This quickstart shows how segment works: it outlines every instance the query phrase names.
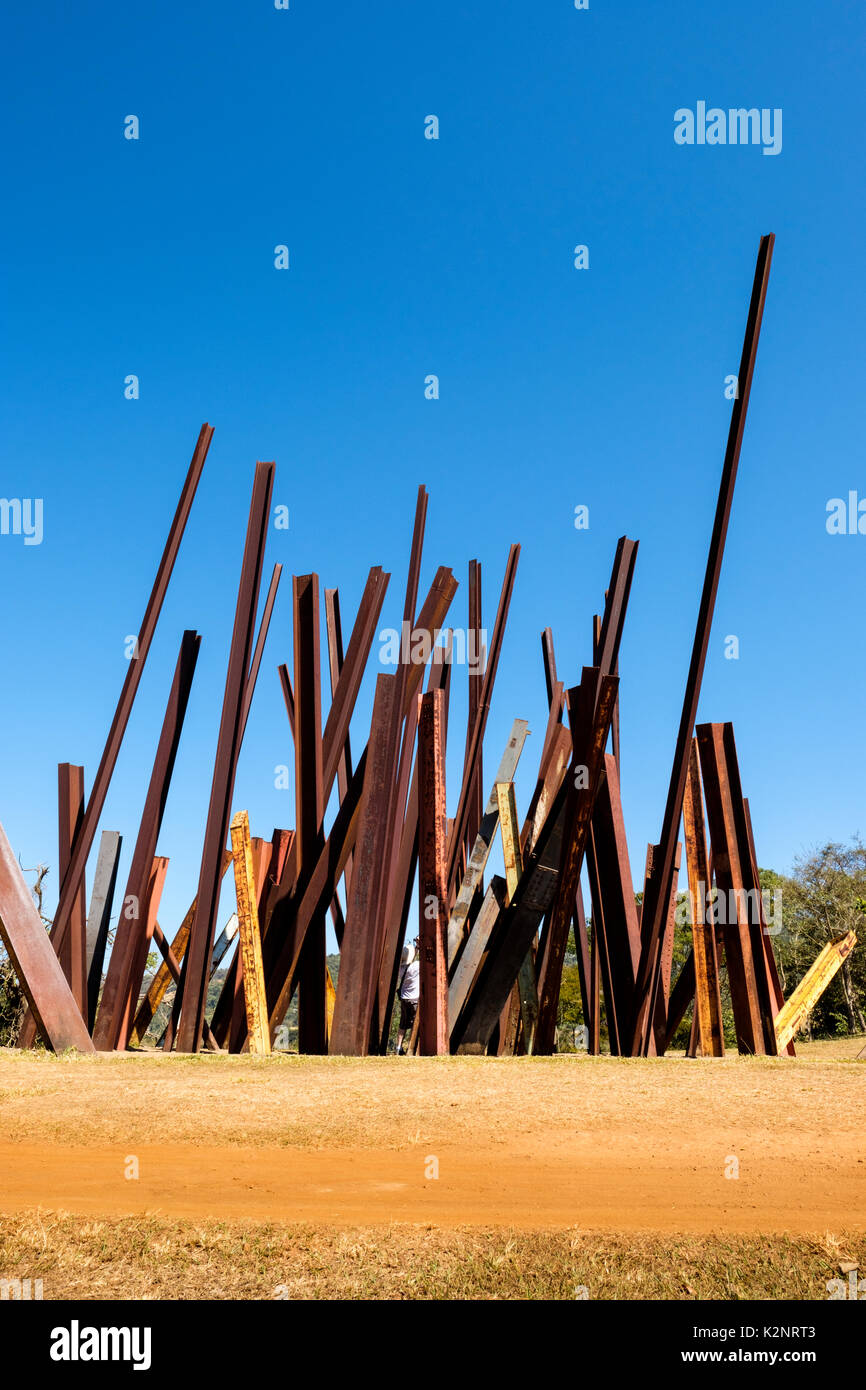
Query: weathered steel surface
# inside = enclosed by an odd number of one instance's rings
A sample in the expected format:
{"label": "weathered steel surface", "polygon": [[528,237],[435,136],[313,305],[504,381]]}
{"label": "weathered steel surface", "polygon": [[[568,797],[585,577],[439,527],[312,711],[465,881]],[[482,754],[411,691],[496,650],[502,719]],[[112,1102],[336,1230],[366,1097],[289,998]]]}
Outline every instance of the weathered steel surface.
{"label": "weathered steel surface", "polygon": [[106,1051],[125,1047],[133,1023],[139,990],[150,942],[150,926],[144,906],[158,839],[202,638],[196,631],[186,630],[183,636],[164,717],[120,913],[93,1036],[96,1049]]}
{"label": "weathered steel surface", "polygon": [[419,1050],[422,1055],[443,1055],[449,1051],[446,952],[447,911],[446,892],[446,817],[443,737],[444,693],[437,689],[422,696],[418,728],[419,799],[419,945],[420,959]]}
{"label": "weathered steel surface", "polygon": [[88,1027],[92,1034],[101,984],[105,950],[107,943],[122,841],[121,835],[115,831],[102,831],[86,926],[86,962],[88,982]]}
{"label": "weathered steel surface", "polygon": [[[331,697],[332,703],[344,663],[344,655],[339,594],[335,588],[324,592]],[[351,737],[347,732],[337,765],[337,781],[339,802],[345,798],[352,773]],[[352,858],[350,854],[345,871],[345,881],[347,890],[351,879]]]}
{"label": "weathered steel surface", "polygon": [[499,802],[497,788],[500,783],[512,783],[529,729],[527,720],[516,719],[513,723],[510,735],[500,762],[493,788],[481,819],[460,889],[449,919],[447,931],[447,954],[449,971],[453,966],[464,940],[466,923],[475,895],[479,888],[500,819]]}
{"label": "weathered steel surface", "polygon": [[776,1053],[775,1030],[768,1048],[764,1018],[773,1025],[763,954],[760,918],[756,903],[749,856],[742,823],[742,800],[735,754],[728,737],[729,725],[708,724],[697,726],[697,738],[711,840],[716,884],[722,897],[726,963],[739,1051],[754,1054]]}
{"label": "weathered steel surface", "polygon": [[283,567],[277,563],[273,569],[271,581],[264,605],[263,612],[247,676],[242,705],[240,735],[242,741],[246,727],[263,655]]}
{"label": "weathered steel surface", "polygon": [[345,751],[351,717],[372,644],[390,576],[377,567],[370,571],[344,660],[342,664],[323,732],[323,796],[327,804],[340,763]]}
{"label": "weathered steel surface", "polygon": [[250,1052],[257,1055],[270,1054],[271,1046],[257,907],[257,894],[247,811],[239,811],[231,822],[231,838],[238,911],[239,951],[243,963],[242,976],[248,1026]]}
{"label": "weathered steel surface", "polygon": [[[419,804],[418,769],[416,758],[406,803],[406,809],[400,833],[399,849],[395,859],[389,889],[385,936],[379,980],[379,1050],[382,1055],[386,1054],[402,949],[413,899],[413,890],[418,851],[418,826]],[[450,634],[444,647],[435,648],[428,678],[428,691],[442,689],[446,700],[446,711],[452,671],[452,645]],[[404,725],[404,752],[409,740],[414,741],[421,698],[417,696]]]}
{"label": "weathered steel surface", "polygon": [[724,1056],[724,1039],[719,974],[714,925],[708,910],[710,887],[697,742],[693,739],[690,748],[689,770],[684,799],[683,822],[691,911],[697,1033],[701,1056]]}
{"label": "weathered steel surface", "polygon": [[[366,788],[367,747],[354,771],[345,799],[338,812],[307,887],[295,911],[290,897],[291,887],[280,883],[272,911],[273,939],[269,928],[265,936],[265,966],[272,1034],[282,1021],[291,998],[298,958],[309,922],[317,911],[326,910],[359,833],[361,801]],[[439,632],[458,585],[449,568],[439,567],[414,629],[429,639]],[[408,713],[423,677],[423,665],[418,661],[408,666],[402,714]],[[390,734],[392,751],[399,730],[399,711],[394,710],[395,725]],[[378,774],[380,785],[389,785],[387,772],[382,768]],[[290,917],[289,928],[284,931],[283,912]],[[271,960],[268,952],[273,942],[275,959]],[[369,884],[365,889],[365,901],[370,893]],[[333,1035],[328,1050],[334,1050]],[[381,945],[379,941],[378,954],[381,963]],[[341,1011],[335,1008],[335,1020]],[[380,896],[380,884],[375,897]]]}
{"label": "weathered steel surface", "polygon": [[605,948],[609,959],[611,992],[606,1013],[615,1017],[618,1037],[626,1034],[631,1013],[635,982],[640,956],[640,932],[636,913],[634,889],[621,802],[618,770],[615,756],[610,752],[604,756],[604,775],[601,781],[592,821],[592,838],[595,869],[596,893],[593,897],[593,922],[601,905]]}
{"label": "weathered steel surface", "polygon": [[385,907],[381,900],[382,878],[375,868],[382,863],[390,820],[391,785],[389,779],[395,730],[400,719],[399,688],[396,676],[384,674],[378,676],[359,816],[355,868],[347,909],[345,930],[329,1050],[332,1054],[367,1055],[369,1049],[371,1016],[380,956],[377,949],[379,917]]}
{"label": "weathered steel surface", "polygon": [[[744,797],[742,805],[753,881],[759,891],[757,901],[760,918],[762,947],[773,1017],[774,1021],[784,1003],[784,998],[776,960],[765,916],[763,896],[760,890],[760,875],[754,841],[748,797]],[[786,1048],[788,1055],[795,1056],[794,1039],[790,1039]]]}
{"label": "weathered steel surface", "polygon": [[[483,682],[483,665],[486,654],[482,654],[482,584],[481,565],[476,559],[469,562],[468,591],[467,665],[468,671],[468,710],[466,740],[464,759],[469,757],[473,731],[480,707]],[[469,794],[469,808],[466,821],[464,852],[467,858],[471,852],[484,812],[483,781],[483,744],[478,743]]]}
{"label": "weathered steel surface", "polygon": [[[508,897],[510,902],[516,893],[523,871],[523,864],[516,804],[513,782],[498,782],[495,787],[497,798]],[[538,999],[535,969],[535,948],[533,944],[519,967],[517,985],[522,1031],[523,1049],[528,1056],[532,1054],[538,1015]]]}
{"label": "weathered steel surface", "polygon": [[[85,877],[83,871],[69,911],[68,928],[64,940],[58,943],[58,954],[63,970],[83,1017],[87,1017],[88,1001],[87,988],[86,935],[86,919],[87,913]],[[62,885],[68,872],[76,837],[80,835],[84,817],[84,767],[64,763],[58,765],[58,811],[59,877]]]}
{"label": "weathered steel surface", "polygon": [[[539,974],[539,1022],[536,1037],[536,1052],[553,1043],[541,1034],[545,982],[541,972],[548,966],[547,985],[551,997],[557,966],[560,978],[565,939],[574,902],[587,827],[601,769],[601,760],[617,685],[616,677],[598,678],[597,670],[585,669],[586,693],[600,685],[598,702],[590,719],[589,738],[580,738],[575,748],[574,764],[588,767],[588,786],[581,791],[577,807],[569,796],[574,789],[574,775],[566,775],[528,857],[524,854],[524,873],[513,902],[504,912],[494,936],[488,958],[466,1010],[467,1017],[459,1039],[461,1050],[483,1051],[500,1016],[542,920],[556,899],[564,854],[571,883],[560,892],[569,894],[568,907],[563,896],[557,928],[560,939],[551,944],[551,930],[546,933],[548,945]],[[552,1023],[555,1031],[555,1003]]]}
{"label": "weathered steel surface", "polygon": [[[323,831],[324,800],[323,789],[321,707],[319,586],[318,574],[293,577],[294,692],[295,704],[295,785],[296,831],[294,844],[296,860],[295,887],[302,892],[312,872],[324,842]],[[307,932],[298,967],[299,1049],[303,1053],[322,1054],[327,1051],[326,1004],[326,921],[323,911],[313,919]]]}
{"label": "weathered steel surface", "polygon": [[213,941],[218,899],[221,864],[229,829],[231,799],[242,734],[243,708],[248,696],[248,674],[263,565],[274,473],[274,463],[258,462],[256,467],[234,624],[206,827],[197,896],[197,908],[185,962],[183,992],[177,1031],[177,1050],[193,1053],[200,1048],[207,986],[207,966]]}
{"label": "weathered steel surface", "polygon": [[0,824],[0,934],[34,1018],[36,1027],[48,1046],[57,1051],[72,1047],[84,1052],[93,1052],[94,1048],[84,1020],[52,946],[20,868],[3,829]]}
{"label": "weathered steel surface", "polygon": [[450,1032],[454,1034],[459,1017],[482,962],[492,932],[500,915],[507,902],[507,890],[505,881],[500,875],[494,875],[491,879],[465,947],[455,968],[449,987],[448,1005]]}
{"label": "weathered steel surface", "polygon": [[[139,1007],[127,1046],[134,1047],[140,1046],[171,982],[172,977],[166,964],[159,966]],[[197,908],[194,900],[183,920],[171,943],[171,951],[177,962],[182,962],[186,952],[192,923]],[[221,878],[232,861],[231,852],[225,851],[223,858]]]}
{"label": "weathered steel surface", "polygon": [[782,1051],[803,1025],[819,999],[856,944],[857,937],[853,929],[842,938],[827,943],[781,1009],[775,1020],[778,1051]]}
{"label": "weathered steel surface", "polygon": [[564,957],[590,822],[600,780],[604,773],[604,750],[609,733],[610,722],[618,688],[618,677],[602,674],[599,667],[584,668],[581,685],[568,694],[573,747],[572,777],[566,779],[568,788],[564,819],[563,852],[555,897],[545,938],[545,948],[538,970],[539,1013],[536,1035],[536,1051],[541,1054],[551,1053],[555,1047],[558,1003]]}
{"label": "weathered steel surface", "polygon": [[472,734],[468,743],[462,783],[449,846],[447,880],[449,892],[457,877],[461,846],[464,840],[470,812],[470,790],[484,735],[513,590],[520,550],[520,545],[512,545],[509,552],[495,621]]}

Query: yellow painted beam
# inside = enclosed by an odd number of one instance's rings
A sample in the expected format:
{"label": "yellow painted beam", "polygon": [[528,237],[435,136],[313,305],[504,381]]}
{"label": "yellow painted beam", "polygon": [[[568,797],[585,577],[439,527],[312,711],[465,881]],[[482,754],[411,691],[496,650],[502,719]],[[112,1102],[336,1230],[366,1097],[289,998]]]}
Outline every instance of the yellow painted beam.
{"label": "yellow painted beam", "polygon": [[326,1035],[328,1042],[330,1039],[331,1030],[333,1019],[336,994],[336,990],[328,967],[326,965],[326,979],[325,983],[326,991]]}
{"label": "yellow painted beam", "polygon": [[243,984],[249,1032],[249,1050],[251,1054],[270,1054],[271,1048],[267,1002],[263,968],[252,851],[247,811],[240,811],[233,818],[230,829],[238,911],[239,948],[241,952]]}
{"label": "yellow painted beam", "polygon": [[824,947],[815,961],[776,1016],[775,1025],[778,1049],[782,1051],[800,1028],[856,943],[856,933],[852,930],[842,939],[830,942]]}

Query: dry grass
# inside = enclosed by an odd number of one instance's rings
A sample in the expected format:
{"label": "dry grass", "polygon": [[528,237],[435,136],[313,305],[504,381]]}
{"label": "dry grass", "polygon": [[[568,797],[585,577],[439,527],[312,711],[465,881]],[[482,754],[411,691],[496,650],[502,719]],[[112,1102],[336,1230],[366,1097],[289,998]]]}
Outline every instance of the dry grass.
{"label": "dry grass", "polygon": [[362,1227],[347,1232],[326,1227],[230,1226],[218,1223],[165,1223],[153,1218],[87,1222],[63,1214],[5,1217],[0,1230],[0,1277],[42,1278],[44,1299],[526,1299],[827,1299],[827,1281],[838,1276],[840,1263],[866,1257],[864,1238],[828,1235],[822,1239],[622,1236],[573,1230],[529,1233],[496,1229],[439,1230],[428,1226]]}
{"label": "dry grass", "polygon": [[558,1129],[623,1135],[633,1130],[635,1116],[664,1136],[714,1126],[725,1116],[739,1133],[765,1134],[768,1117],[783,1114],[790,1132],[836,1133],[849,1138],[859,1132],[866,1099],[866,1063],[853,1061],[863,1040],[846,1038],[842,1043],[812,1044],[798,1060],[728,1057],[718,1060],[588,1058],[577,1054],[548,1058],[321,1058],[278,1055],[268,1058],[142,1054],[91,1057],[0,1051],[0,1138],[8,1142],[110,1143],[121,1131],[128,1146],[150,1142],[323,1148],[350,1147],[402,1148],[435,1137],[438,1142],[496,1145]]}

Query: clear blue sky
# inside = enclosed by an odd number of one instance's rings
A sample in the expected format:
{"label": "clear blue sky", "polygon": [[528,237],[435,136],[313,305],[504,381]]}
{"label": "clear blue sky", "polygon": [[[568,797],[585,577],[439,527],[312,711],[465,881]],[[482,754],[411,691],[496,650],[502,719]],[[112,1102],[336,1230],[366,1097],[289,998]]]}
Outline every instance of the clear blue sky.
{"label": "clear blue sky", "polygon": [[[737,369],[759,235],[776,232],[776,253],[701,706],[702,720],[733,720],[762,864],[784,870],[811,844],[865,830],[862,605],[866,536],[828,536],[826,500],[866,486],[863,449],[864,197],[861,139],[866,23],[857,3],[667,4],[505,0],[458,4],[292,2],[68,4],[6,7],[4,77],[2,496],[44,498],[44,543],[0,536],[4,615],[1,820],[25,867],[50,862],[47,907],[56,899],[56,762],[83,762],[89,791],[125,671],[123,637],[137,630],[200,422],[216,426],[214,441],[101,825],[125,834],[124,881],[182,629],[197,626],[204,640],[159,849],[171,858],[160,920],[172,931],[195,892],[254,460],[277,460],[275,500],[290,506],[291,530],[270,533],[267,562],[286,571],[239,771],[234,808],[249,807],[254,834],[293,822],[292,793],[274,790],[274,766],[292,759],[275,666],[291,656],[291,573],[319,572],[322,586],[339,586],[348,627],[370,564],[393,572],[383,622],[399,622],[417,485],[431,491],[422,590],[442,563],[462,581],[451,618],[466,624],[466,562],[482,561],[485,620],[490,629],[509,542],[524,547],[485,746],[487,783],[515,715],[531,720],[517,791],[525,810],[547,716],[538,633],[552,625],[562,677],[578,681],[619,534],[641,540],[621,659],[624,806],[635,879],[660,826],[730,411],[723,378]],[[697,104],[783,109],[783,152],[674,144],[674,111]],[[455,671],[451,747],[463,753],[466,671]],[[367,681],[352,734],[360,750],[372,700]],[[590,506],[590,530],[573,529],[576,504]],[[575,244],[589,245],[590,269],[573,269]],[[290,270],[273,268],[276,244],[290,246]],[[140,376],[140,400],[123,399],[127,374]],[[724,660],[725,635],[739,636],[740,660]],[[123,139],[126,115],[140,117],[140,140]],[[424,400],[427,374],[440,376],[440,400]],[[440,117],[440,140],[423,138],[428,114]],[[458,766],[449,760],[452,811]]]}

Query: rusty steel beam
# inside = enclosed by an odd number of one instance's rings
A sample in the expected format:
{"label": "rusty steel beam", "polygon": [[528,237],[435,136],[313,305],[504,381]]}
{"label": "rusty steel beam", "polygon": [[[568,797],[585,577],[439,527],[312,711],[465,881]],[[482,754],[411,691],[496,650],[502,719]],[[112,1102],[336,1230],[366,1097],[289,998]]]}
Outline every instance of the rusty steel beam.
{"label": "rusty steel beam", "polygon": [[736,764],[731,765],[726,744],[726,725],[707,724],[697,726],[697,737],[709,828],[712,842],[716,884],[723,898],[725,955],[739,1052],[763,1055],[767,1052],[763,1015],[770,1002],[762,999],[761,985],[766,986],[759,918],[753,899],[744,896],[754,890],[749,859],[741,857],[742,846],[737,829],[737,802],[741,797]]}
{"label": "rusty steel beam", "polygon": [[[401,955],[412,901],[412,893],[418,854],[418,826],[419,804],[418,769],[416,760],[412,775],[389,891],[385,936],[379,976],[379,1016],[380,1029],[378,1048],[381,1055],[386,1055]],[[446,646],[434,649],[428,679],[428,691],[443,690],[446,702],[446,733],[448,696],[450,688],[452,646],[450,633]],[[404,732],[404,750],[408,733],[414,743],[421,696],[416,696],[413,708],[407,716]]]}
{"label": "rusty steel beam", "polygon": [[242,742],[246,727],[263,655],[282,572],[282,564],[275,564],[265,602],[245,687],[242,707],[240,737]]}
{"label": "rusty steel beam", "polygon": [[391,823],[391,771],[395,736],[401,720],[399,681],[395,675],[381,674],[377,680],[356,843],[356,861],[349,898],[329,1050],[331,1054],[365,1056],[369,1049],[371,1016],[381,954],[377,949],[379,919],[385,906],[382,900],[382,874],[376,871],[387,854],[386,842]]}
{"label": "rusty steel beam", "polygon": [[443,749],[444,692],[437,690],[422,695],[418,727],[419,798],[419,931],[420,959],[419,1052],[423,1055],[444,1055],[449,1051],[446,939],[448,917],[446,895],[446,830],[445,773]]}
{"label": "rusty steel beam", "polygon": [[449,897],[458,873],[461,846],[464,842],[470,809],[470,791],[475,768],[483,741],[514,583],[520,551],[520,545],[512,545],[510,548],[479,699],[479,704],[466,757],[462,783],[449,846],[447,878]]}
{"label": "rusty steel beam", "polygon": [[150,943],[149,924],[143,909],[200,647],[201,636],[193,630],[186,630],[183,635],[149,783],[106,977],[93,1035],[97,1050],[108,1051],[125,1048],[134,1019],[140,985]]}
{"label": "rusty steel beam", "polygon": [[690,746],[689,770],[684,799],[683,822],[691,911],[693,950],[692,969],[694,980],[697,1039],[701,1056],[724,1057],[724,1036],[718,960],[714,924],[706,919],[710,886],[697,741],[693,739]]}
{"label": "rusty steel beam", "polygon": [[466,929],[472,903],[481,886],[484,871],[500,821],[500,815],[497,788],[500,783],[512,783],[529,729],[527,720],[515,719],[499,765],[493,787],[478,828],[463,880],[448,922],[447,935],[447,963],[450,971],[454,968],[467,935]]}
{"label": "rusty steel beam", "polygon": [[[130,1036],[128,1046],[137,1048],[142,1042],[171,982],[171,975],[167,966],[161,965],[155,973],[147,992],[138,1009]],[[196,904],[194,900],[171,943],[171,951],[176,961],[182,962],[186,952],[190,932],[196,909]],[[221,878],[232,861],[231,853],[226,851],[223,858]]]}
{"label": "rusty steel beam", "polygon": [[[601,901],[604,905],[603,918],[605,940],[610,966],[613,997],[608,1003],[608,1017],[615,1013],[618,1034],[621,1038],[627,1032],[640,956],[641,943],[621,799],[616,755],[609,753],[604,758],[605,776],[602,780],[592,820],[593,846]],[[593,918],[597,915],[594,903]]]}
{"label": "rusty steel beam", "polygon": [[604,750],[609,734],[610,722],[618,688],[618,677],[602,674],[600,667],[584,668],[580,686],[569,692],[569,709],[573,749],[573,766],[581,775],[570,780],[566,802],[562,860],[545,941],[546,945],[538,970],[539,1013],[536,1034],[536,1052],[541,1055],[551,1053],[555,1046],[558,1005],[564,956],[592,814],[600,781],[604,774]]}
{"label": "rusty steel beam", "polygon": [[[495,788],[496,792],[508,896],[509,902],[513,899],[523,873],[523,862],[520,841],[520,833],[513,781],[497,782]],[[523,1050],[530,1056],[533,1051],[538,1014],[538,1001],[534,947],[530,947],[519,969],[516,987],[519,1003]]]}
{"label": "rusty steel beam", "polygon": [[501,913],[507,905],[507,889],[505,880],[500,875],[493,875],[491,879],[464,950],[457,963],[450,983],[448,999],[449,1027],[452,1038],[457,1034],[460,1016],[484,958],[490,937]]}
{"label": "rusty steel beam", "polygon": [[345,752],[351,718],[371,648],[390,576],[378,566],[370,571],[336,685],[322,736],[323,797],[327,806],[340,763]]}
{"label": "rusty steel beam", "polygon": [[[456,1041],[460,1050],[476,1052],[485,1050],[542,920],[555,901],[557,893],[564,893],[563,857],[571,882],[569,913],[573,909],[586,832],[601,770],[601,757],[609,728],[609,719],[617,684],[616,677],[599,677],[598,668],[584,668],[584,679],[589,687],[601,686],[588,738],[579,738],[572,766],[563,779],[529,855],[524,854],[525,869],[514,902],[504,911],[493,936],[487,959],[468,1004]],[[551,930],[547,931],[548,946],[539,970],[539,1020],[535,1050],[540,1053],[547,1042],[540,1031],[545,986],[544,969],[549,959],[546,986],[551,997],[554,992],[553,978],[558,966],[560,977],[564,947],[558,938],[550,945]],[[574,765],[588,768],[588,785],[579,793],[590,805],[575,807],[570,793],[575,791]],[[561,919],[555,929],[561,938]]]}
{"label": "rusty steel beam", "polygon": [[67,981],[5,833],[0,824],[0,935],[28,1004],[38,1032],[53,1051],[58,1052],[71,1047],[83,1052],[93,1052],[94,1048],[80,1009]]}
{"label": "rusty steel beam", "polygon": [[177,1049],[188,1053],[200,1050],[207,988],[207,965],[212,947],[217,913],[222,860],[228,834],[233,787],[241,740],[243,711],[247,698],[251,648],[262,573],[274,474],[274,463],[260,461],[256,466],[231,645],[197,895],[197,908],[185,961],[177,1035]]}
{"label": "rusty steel beam", "polygon": [[[296,832],[294,841],[296,865],[295,877],[296,891],[303,892],[323,846],[323,787],[321,705],[319,587],[318,574],[293,577],[293,652],[295,687],[295,782]],[[327,1050],[326,1003],[326,918],[323,912],[310,922],[298,967],[299,1052],[323,1055]]]}
{"label": "rusty steel beam", "polygon": [[[331,697],[332,702],[344,663],[344,657],[341,616],[338,589],[325,589],[326,630],[328,650]],[[352,773],[351,737],[347,731],[338,763],[337,772],[338,797],[340,802],[345,798]],[[348,857],[345,873],[345,881],[347,889],[351,879],[352,857]]]}
{"label": "rusty steel beam", "polygon": [[[469,562],[468,589],[468,624],[466,642],[468,677],[468,709],[465,758],[469,757],[473,731],[480,707],[483,682],[483,660],[481,650],[482,618],[482,586],[481,565],[476,559]],[[483,780],[483,745],[478,745],[475,765],[469,793],[469,810],[467,815],[464,846],[464,855],[469,857],[484,813]]]}
{"label": "rusty steel beam", "polygon": [[[748,798],[744,797],[742,805],[753,879],[758,891],[757,905],[759,910],[764,959],[774,1020],[784,1004],[784,998],[776,960],[765,918],[763,897],[760,886],[760,875],[756,853]],[[793,1038],[786,1044],[787,1055],[796,1056]]]}
{"label": "rusty steel beam", "polygon": [[651,901],[644,903],[641,961],[636,986],[631,1048],[633,1056],[647,1052],[659,976],[661,943],[666,923],[669,894],[688,771],[689,752],[696,720],[699,696],[719,582],[766,296],[775,236],[762,236],[759,248],[738,376],[738,392],[734,401],[701,599],[659,844],[659,872],[654,876]]}
{"label": "rusty steel beam", "polygon": [[[87,912],[85,876],[83,872],[74,899],[69,911],[68,929],[62,944],[58,943],[58,954],[63,970],[83,1017],[87,1017],[88,999],[86,949],[86,924]],[[84,768],[67,763],[58,764],[58,807],[59,877],[62,885],[68,870],[76,838],[80,833],[84,817]]]}
{"label": "rusty steel beam", "polygon": [[[358,761],[344,801],[340,807],[310,881],[296,908],[291,896],[291,886],[281,883],[275,894],[270,923],[265,932],[265,966],[272,1036],[282,1020],[291,998],[298,958],[309,922],[316,913],[327,909],[359,833],[361,800],[365,789],[368,744]],[[458,586],[450,570],[439,567],[414,629],[431,637],[440,631],[446,614]],[[407,672],[403,716],[411,708],[423,676],[423,665],[413,662]]]}
{"label": "rusty steel beam", "polygon": [[115,831],[102,831],[86,926],[86,963],[88,982],[88,1027],[92,1034],[101,985],[105,951],[107,943],[122,841],[121,835]]}
{"label": "rusty steel beam", "polygon": [[[70,915],[81,883],[134,701],[205,461],[213,432],[213,428],[204,423],[199,435],[137,639],[137,653],[130,662],[126,677],[66,874],[61,885],[59,901],[51,932],[51,939],[59,956],[63,948]],[[29,1046],[34,1033],[25,1020],[20,1046]]]}

